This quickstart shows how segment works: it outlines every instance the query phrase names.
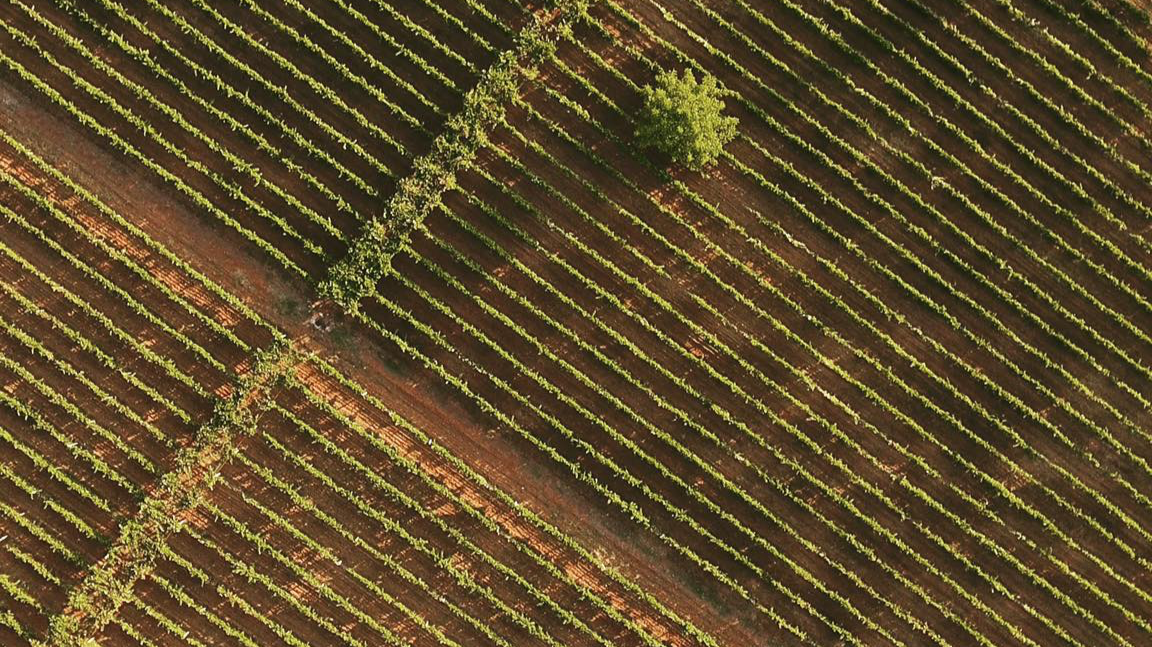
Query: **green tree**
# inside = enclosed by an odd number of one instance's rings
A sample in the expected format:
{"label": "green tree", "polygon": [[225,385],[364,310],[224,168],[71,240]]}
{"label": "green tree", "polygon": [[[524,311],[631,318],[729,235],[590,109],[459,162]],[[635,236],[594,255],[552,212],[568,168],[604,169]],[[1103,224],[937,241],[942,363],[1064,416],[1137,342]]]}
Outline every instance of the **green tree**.
{"label": "green tree", "polygon": [[666,155],[674,162],[695,170],[701,169],[715,162],[725,145],[736,136],[738,119],[723,114],[725,104],[721,98],[722,93],[714,77],[705,74],[699,81],[691,71],[687,69],[680,75],[673,71],[659,73],[654,84],[644,87],[644,107],[636,133],[641,146],[653,148]]}

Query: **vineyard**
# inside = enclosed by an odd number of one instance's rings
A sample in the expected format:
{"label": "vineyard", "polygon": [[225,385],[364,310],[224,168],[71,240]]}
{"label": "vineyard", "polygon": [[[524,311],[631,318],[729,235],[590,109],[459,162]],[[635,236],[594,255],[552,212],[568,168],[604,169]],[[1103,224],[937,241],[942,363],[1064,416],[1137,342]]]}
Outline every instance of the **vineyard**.
{"label": "vineyard", "polygon": [[[917,646],[1143,647],[1152,643],[1152,218],[1152,13],[1133,0],[0,0],[0,646],[539,647]],[[712,165],[687,169],[638,144],[649,87],[668,70],[713,80],[735,131]]]}

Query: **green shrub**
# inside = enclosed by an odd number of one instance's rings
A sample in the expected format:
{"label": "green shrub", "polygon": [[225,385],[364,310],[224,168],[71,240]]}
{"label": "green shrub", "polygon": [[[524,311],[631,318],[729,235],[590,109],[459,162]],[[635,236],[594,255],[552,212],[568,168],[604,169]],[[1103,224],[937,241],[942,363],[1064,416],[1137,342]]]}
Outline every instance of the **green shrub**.
{"label": "green shrub", "polygon": [[695,170],[701,169],[715,162],[722,152],[725,145],[736,136],[738,119],[723,114],[725,104],[721,98],[722,93],[714,77],[705,74],[699,81],[689,69],[680,75],[673,71],[663,72],[657,76],[655,83],[644,88],[644,107],[636,134],[642,146],[656,149],[674,162]]}

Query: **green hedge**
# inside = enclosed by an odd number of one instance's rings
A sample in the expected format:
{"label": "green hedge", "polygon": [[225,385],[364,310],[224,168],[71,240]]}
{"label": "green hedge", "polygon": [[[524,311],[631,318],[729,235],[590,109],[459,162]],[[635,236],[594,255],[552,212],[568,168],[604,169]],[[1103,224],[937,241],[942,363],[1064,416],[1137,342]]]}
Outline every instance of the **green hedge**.
{"label": "green hedge", "polygon": [[135,515],[121,526],[119,535],[103,559],[94,564],[81,581],[70,590],[65,610],[51,619],[48,634],[50,644],[56,647],[85,647],[115,615],[122,604],[131,599],[135,583],[149,573],[168,538],[182,527],[188,511],[200,505],[219,477],[221,468],[235,452],[234,438],[252,433],[256,428],[257,417],[265,407],[265,398],[299,360],[298,354],[288,344],[279,344],[256,355],[251,371],[242,377],[231,397],[219,401],[211,418],[198,432],[195,441],[180,451],[174,468],[160,478],[155,488],[141,503]]}
{"label": "green hedge", "polygon": [[345,257],[332,266],[327,277],[318,287],[321,295],[338,303],[346,311],[355,310],[360,300],[372,292],[380,279],[390,270],[392,257],[427,214],[438,206],[444,192],[454,187],[457,171],[473,161],[478,150],[487,143],[488,131],[504,119],[506,105],[517,97],[521,80],[535,74],[537,65],[552,55],[557,39],[569,36],[572,21],[585,14],[591,0],[557,0],[552,11],[535,17],[531,24],[518,34],[515,47],[502,53],[496,62],[483,73],[477,85],[466,94],[462,109],[447,120],[444,130],[435,140],[429,153],[415,160],[413,172],[401,181],[385,207],[383,215],[369,223],[351,246]]}

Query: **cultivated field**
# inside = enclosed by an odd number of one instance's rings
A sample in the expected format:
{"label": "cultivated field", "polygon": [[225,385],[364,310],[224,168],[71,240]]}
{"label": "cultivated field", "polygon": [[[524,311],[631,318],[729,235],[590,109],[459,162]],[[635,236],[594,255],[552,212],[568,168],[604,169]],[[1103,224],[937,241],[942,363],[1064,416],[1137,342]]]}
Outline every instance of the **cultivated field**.
{"label": "cultivated field", "polygon": [[[724,646],[735,645],[1145,646],[1152,638],[1152,116],[1152,27],[1142,6],[1122,0],[158,0],[8,0],[0,15],[0,645]],[[740,128],[717,165],[698,173],[657,162],[634,142],[645,87],[663,69],[714,75]],[[368,259],[378,271],[349,289],[346,259]]]}

